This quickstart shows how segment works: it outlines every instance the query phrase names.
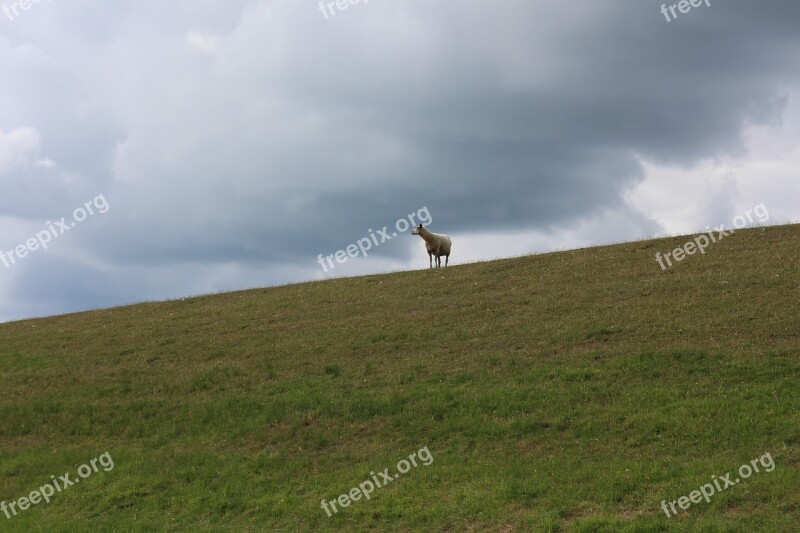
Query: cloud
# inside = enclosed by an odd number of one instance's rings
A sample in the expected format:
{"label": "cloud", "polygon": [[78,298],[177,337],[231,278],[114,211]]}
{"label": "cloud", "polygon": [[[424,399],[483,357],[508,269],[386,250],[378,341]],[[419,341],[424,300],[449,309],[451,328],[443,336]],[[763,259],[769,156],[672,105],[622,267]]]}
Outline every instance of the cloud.
{"label": "cloud", "polygon": [[636,212],[645,213],[669,234],[682,234],[694,232],[723,223],[729,224],[733,218],[762,203],[769,209],[771,223],[800,221],[800,212],[794,199],[800,198],[800,185],[796,176],[796,170],[800,164],[800,148],[796,142],[800,133],[800,99],[793,94],[781,123],[747,127],[743,131],[743,145],[746,156],[710,158],[691,166],[656,165],[646,160],[641,161],[646,177],[628,192],[627,202]]}
{"label": "cloud", "polygon": [[56,163],[49,158],[40,159],[35,161],[34,166],[40,168],[51,170],[56,167]]}
{"label": "cloud", "polygon": [[212,53],[218,50],[219,46],[219,38],[212,35],[205,35],[200,32],[193,31],[186,35],[186,43],[192,48],[198,51],[206,53]]}
{"label": "cloud", "polygon": [[16,165],[24,164],[27,160],[30,154],[39,149],[41,140],[39,132],[34,128],[24,127],[11,130],[7,134],[0,128],[0,176],[8,172],[9,169]]}

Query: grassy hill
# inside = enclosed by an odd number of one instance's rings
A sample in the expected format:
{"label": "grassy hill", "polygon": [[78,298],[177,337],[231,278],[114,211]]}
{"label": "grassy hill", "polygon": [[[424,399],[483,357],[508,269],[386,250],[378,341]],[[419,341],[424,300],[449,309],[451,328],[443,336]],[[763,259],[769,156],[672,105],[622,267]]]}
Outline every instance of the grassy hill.
{"label": "grassy hill", "polygon": [[[115,468],[97,472],[10,519],[0,514],[1,531],[178,531],[328,531],[796,531],[800,505],[800,225],[743,230],[662,272],[653,256],[685,244],[686,236],[428,270],[333,280],[112,309],[0,325],[0,501],[14,501],[56,478],[107,452]],[[660,507],[732,472],[767,453],[774,461],[772,471],[761,471],[668,518]],[[379,482],[386,467],[393,482],[329,516],[321,506],[369,480]],[[394,479],[398,462],[416,453],[416,465]]]}

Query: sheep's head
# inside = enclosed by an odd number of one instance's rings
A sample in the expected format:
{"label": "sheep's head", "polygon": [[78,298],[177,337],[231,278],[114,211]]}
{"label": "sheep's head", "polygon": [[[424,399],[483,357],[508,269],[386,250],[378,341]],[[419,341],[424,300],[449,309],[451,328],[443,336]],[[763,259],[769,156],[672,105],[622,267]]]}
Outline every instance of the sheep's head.
{"label": "sheep's head", "polygon": [[421,223],[419,226],[414,228],[411,233],[413,234],[411,235],[419,235],[421,230],[423,227],[423,225]]}

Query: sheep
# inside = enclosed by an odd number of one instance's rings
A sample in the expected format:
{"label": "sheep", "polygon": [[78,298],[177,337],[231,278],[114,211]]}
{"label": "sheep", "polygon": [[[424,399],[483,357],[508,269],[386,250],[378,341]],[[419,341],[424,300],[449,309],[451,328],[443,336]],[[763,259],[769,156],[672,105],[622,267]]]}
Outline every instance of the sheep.
{"label": "sheep", "polygon": [[437,261],[437,267],[441,267],[441,256],[445,256],[446,260],[445,267],[448,266],[452,243],[448,235],[433,233],[429,231],[421,224],[412,230],[412,235],[420,235],[425,241],[426,247],[429,257],[430,268],[433,268],[432,262],[432,258],[435,257]]}

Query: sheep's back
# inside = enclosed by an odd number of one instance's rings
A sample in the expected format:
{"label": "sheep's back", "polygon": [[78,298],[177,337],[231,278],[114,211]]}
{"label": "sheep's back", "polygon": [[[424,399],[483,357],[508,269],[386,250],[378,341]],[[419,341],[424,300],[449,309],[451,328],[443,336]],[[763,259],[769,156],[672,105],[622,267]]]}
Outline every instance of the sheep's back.
{"label": "sheep's back", "polygon": [[444,234],[435,234],[440,242],[440,253],[443,255],[449,255],[451,250],[452,242],[449,236]]}

